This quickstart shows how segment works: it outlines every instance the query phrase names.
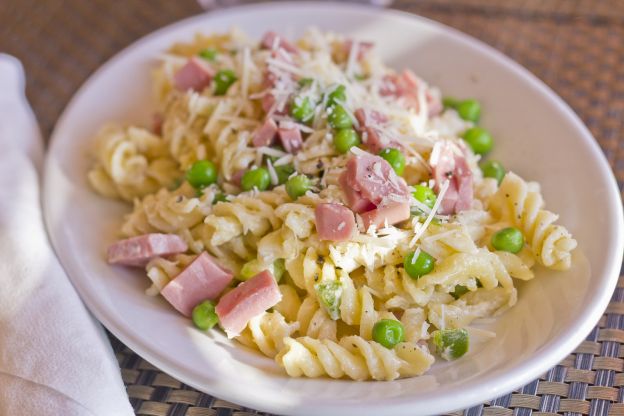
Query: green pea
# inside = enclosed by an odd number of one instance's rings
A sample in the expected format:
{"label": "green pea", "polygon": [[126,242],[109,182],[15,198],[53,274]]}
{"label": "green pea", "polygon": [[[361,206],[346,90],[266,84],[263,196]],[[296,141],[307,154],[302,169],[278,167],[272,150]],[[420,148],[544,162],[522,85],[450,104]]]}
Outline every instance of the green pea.
{"label": "green pea", "polygon": [[347,153],[353,146],[357,146],[361,143],[359,135],[354,129],[350,128],[345,128],[337,131],[334,135],[333,142],[336,149],[339,153]]}
{"label": "green pea", "polygon": [[282,184],[286,183],[289,178],[295,171],[294,166],[291,164],[288,164],[284,165],[274,166],[278,179],[278,184]]}
{"label": "green pea", "polygon": [[320,304],[327,312],[331,319],[336,320],[340,319],[340,310],[341,298],[343,290],[341,283],[338,281],[330,281],[332,282],[327,282],[315,284],[314,287]]}
{"label": "green pea", "polygon": [[202,160],[195,162],[187,172],[186,177],[187,181],[196,189],[202,189],[216,182],[217,180],[217,168],[213,162],[205,160]]}
{"label": "green pea", "polygon": [[214,78],[214,86],[215,84],[214,94],[218,96],[225,94],[229,88],[237,79],[236,75],[233,71],[228,69],[218,71]]}
{"label": "green pea", "polygon": [[444,359],[450,361],[461,357],[469,350],[469,339],[468,332],[463,328],[461,329],[451,329],[437,330],[432,333],[432,341],[437,353]]}
{"label": "green pea", "polygon": [[215,311],[215,303],[209,300],[205,300],[194,307],[192,311],[192,320],[195,326],[200,329],[205,330],[211,329],[213,327],[220,321]]}
{"label": "green pea", "polygon": [[382,319],[373,325],[372,336],[374,341],[389,349],[404,341],[405,337],[404,327],[400,321],[391,319]]}
{"label": "green pea", "polygon": [[346,89],[344,85],[338,85],[332,92],[328,94],[326,103],[327,107],[329,107],[340,103],[344,103],[346,100]]}
{"label": "green pea", "polygon": [[219,202],[228,202],[227,197],[224,193],[220,192],[215,195],[212,202],[213,205]]}
{"label": "green pea", "polygon": [[513,253],[517,253],[523,248],[524,242],[524,238],[521,231],[517,228],[513,227],[509,227],[501,230],[497,232],[492,236],[491,241],[492,246],[497,250],[509,252]]}
{"label": "green pea", "polygon": [[404,156],[402,152],[395,148],[386,148],[381,150],[379,154],[382,158],[386,160],[392,167],[397,175],[401,176],[404,170],[406,161]]}
{"label": "green pea", "polygon": [[200,51],[198,55],[202,58],[208,61],[213,62],[216,60],[217,52],[216,48],[210,47]]}
{"label": "green pea", "polygon": [[292,108],[291,109],[291,116],[298,121],[303,122],[307,122],[313,118],[315,111],[315,107],[312,101],[309,97],[298,97],[294,99]]}
{"label": "green pea", "polygon": [[455,108],[459,115],[462,119],[476,123],[479,121],[480,117],[481,108],[480,103],[476,100],[472,99],[468,99],[458,102]]}
{"label": "green pea", "polygon": [[491,160],[493,161],[488,161],[481,164],[480,167],[483,173],[484,177],[493,178],[497,180],[498,184],[500,184],[504,177],[506,173],[504,168],[501,163]]}
{"label": "green pea", "polygon": [[352,125],[352,119],[344,108],[340,105],[335,105],[329,108],[328,122],[330,126],[335,129],[349,129]]}
{"label": "green pea", "polygon": [[305,194],[311,187],[311,182],[309,178],[305,175],[298,175],[290,178],[286,183],[286,190],[291,199],[295,200],[299,197]]}
{"label": "green pea", "polygon": [[244,191],[248,191],[256,188],[261,191],[268,189],[270,182],[270,176],[268,172],[265,168],[260,167],[258,168],[252,169],[245,172],[241,180],[241,186]]}
{"label": "green pea", "polygon": [[303,78],[298,81],[299,86],[303,88],[310,86],[314,81],[314,79],[312,78]]}
{"label": "green pea", "polygon": [[418,279],[422,276],[429,273],[433,270],[435,264],[435,260],[432,256],[425,252],[421,250],[417,258],[414,251],[407,254],[404,260],[404,268],[408,275],[414,279]]}
{"label": "green pea", "polygon": [[492,149],[493,145],[493,141],[492,137],[489,132],[482,128],[478,127],[474,127],[467,130],[462,136],[469,146],[470,146],[474,153],[478,154],[483,155],[487,153]]}
{"label": "green pea", "polygon": [[431,208],[436,204],[437,197],[432,189],[426,186],[422,185],[416,185],[413,194],[414,198],[420,202]]}
{"label": "green pea", "polygon": [[459,298],[468,292],[469,292],[469,290],[466,286],[462,285],[457,285],[454,290],[451,294],[455,299],[458,299]]}

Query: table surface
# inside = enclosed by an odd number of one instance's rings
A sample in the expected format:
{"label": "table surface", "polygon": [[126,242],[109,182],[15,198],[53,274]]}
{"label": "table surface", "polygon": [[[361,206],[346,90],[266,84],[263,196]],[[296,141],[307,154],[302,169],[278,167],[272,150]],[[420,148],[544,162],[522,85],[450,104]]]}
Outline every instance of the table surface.
{"label": "table surface", "polygon": [[[578,113],[597,139],[616,175],[621,191],[624,180],[624,19],[624,0],[606,0],[417,0],[393,2],[392,7],[428,17],[454,27],[486,42],[522,64],[557,92]],[[169,23],[202,11],[194,0],[167,1],[129,0],[122,3],[106,0],[2,0],[0,11],[0,51],[15,55],[24,63],[28,79],[27,94],[38,118],[45,138],[49,136],[57,119],[73,94],[91,73],[114,54],[140,37]],[[472,415],[624,415],[624,276],[622,276],[608,308],[598,325],[572,354],[537,380],[507,395],[456,414]],[[132,405],[137,414],[162,416],[237,415],[262,414],[201,393],[167,375],[145,361],[110,335]]]}

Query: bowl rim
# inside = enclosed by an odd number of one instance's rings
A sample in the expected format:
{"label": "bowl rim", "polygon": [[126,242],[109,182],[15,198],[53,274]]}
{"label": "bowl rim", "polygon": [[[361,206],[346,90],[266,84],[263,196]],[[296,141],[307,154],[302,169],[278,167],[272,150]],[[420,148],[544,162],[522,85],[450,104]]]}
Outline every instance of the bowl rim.
{"label": "bowl rim", "polygon": [[[60,244],[56,243],[52,229],[53,220],[50,205],[51,194],[49,180],[56,139],[75,104],[99,75],[146,43],[184,26],[203,20],[213,20],[243,12],[265,11],[278,8],[300,12],[307,9],[329,8],[371,13],[380,13],[434,27],[464,46],[476,49],[502,64],[506,70],[525,80],[559,110],[564,117],[575,127],[592,152],[592,158],[599,160],[600,175],[609,179],[610,187],[608,197],[618,216],[614,225],[616,232],[609,245],[615,248],[609,253],[608,278],[607,283],[594,301],[586,310],[578,325],[563,330],[560,336],[549,343],[507,373],[484,380],[476,387],[467,386],[463,393],[454,397],[452,407],[443,397],[430,401],[424,414],[431,414],[465,408],[507,393],[535,379],[558,363],[576,348],[598,322],[609,302],[617,283],[624,253],[624,215],[618,185],[606,158],[596,140],[574,111],[551,88],[521,65],[491,46],[458,30],[425,17],[402,11],[350,3],[303,1],[299,2],[288,1],[276,3],[262,3],[243,5],[206,12],[191,16],[160,28],[138,39],[115,54],[88,77],[71,98],[58,120],[51,135],[49,151],[45,161],[44,171],[43,204],[46,227],[58,258],[63,265]],[[140,356],[166,373],[201,391],[208,391],[202,381],[181,371],[169,356],[153,348],[139,336],[128,332],[99,305],[85,288],[68,274],[72,284],[95,317],[121,341]],[[303,409],[294,405],[250,401],[242,394],[224,384],[211,384],[209,394],[245,406],[269,412],[312,415],[321,413],[361,416],[362,409],[347,403],[333,402],[326,404],[316,402],[314,409]],[[423,410],[408,407],[414,401],[404,397],[387,399],[378,403],[367,403],[365,414],[391,411],[395,414],[415,414]]]}

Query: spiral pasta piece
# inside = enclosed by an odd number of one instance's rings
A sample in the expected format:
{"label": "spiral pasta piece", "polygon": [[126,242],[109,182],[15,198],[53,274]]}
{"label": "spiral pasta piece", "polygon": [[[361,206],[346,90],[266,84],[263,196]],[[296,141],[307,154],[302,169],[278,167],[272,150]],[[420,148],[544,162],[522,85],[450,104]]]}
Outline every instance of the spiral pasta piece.
{"label": "spiral pasta piece", "polygon": [[293,322],[297,320],[297,315],[301,307],[301,300],[295,288],[289,284],[280,284],[279,287],[281,295],[282,295],[281,300],[278,304],[273,307],[274,310],[280,313],[285,317],[287,321]]}
{"label": "spiral pasta piece", "polygon": [[316,248],[311,246],[306,249],[305,253],[293,259],[289,259],[285,263],[286,268],[295,285],[301,289],[305,290],[310,294],[315,294],[315,284],[326,281],[336,281],[336,269],[332,262],[325,256],[318,252]]}
{"label": "spiral pasta piece", "polygon": [[170,191],[165,188],[160,189],[157,193],[148,195],[141,199],[135,199],[133,211],[126,216],[121,228],[122,234],[128,237],[154,232],[173,233],[181,233],[201,223],[205,217],[212,209],[212,204],[216,190],[211,187],[205,189],[201,196],[197,197],[195,191],[186,183],[175,191]]}
{"label": "spiral pasta piece", "polygon": [[393,380],[400,377],[412,376],[421,374],[428,370],[435,358],[424,347],[411,343],[400,343],[393,349],[388,349],[373,341],[369,341],[357,336],[345,336],[338,342],[326,339],[319,340],[308,337],[284,339],[285,347],[276,357],[276,361],[291,377],[320,377],[326,375],[332,378],[341,378],[346,377],[356,380]]}
{"label": "spiral pasta piece", "polygon": [[169,187],[178,179],[181,174],[176,162],[168,154],[166,144],[162,139],[146,130],[138,127],[129,127],[125,128],[117,125],[106,125],[96,135],[94,153],[97,162],[88,174],[88,179],[91,185],[98,193],[111,198],[119,198],[130,201],[135,198],[144,196],[155,192],[162,187]]}
{"label": "spiral pasta piece", "polygon": [[408,275],[403,267],[398,267],[394,265],[387,265],[384,267],[373,270],[367,270],[363,273],[368,286],[379,299],[383,300],[385,308],[396,308],[407,309],[416,305],[425,305],[432,295],[433,288],[419,288],[414,280]]}
{"label": "spiral pasta piece", "polygon": [[461,224],[447,224],[440,225],[431,224],[425,234],[420,240],[420,245],[421,249],[439,260],[447,257],[452,254],[460,252],[473,254],[477,252],[477,246],[468,232],[467,228]]}
{"label": "spiral pasta piece", "polygon": [[516,303],[517,299],[517,292],[515,288],[509,290],[499,287],[488,290],[484,289],[479,289],[469,292],[456,301],[447,304],[431,302],[427,307],[427,321],[439,329],[456,328],[462,328],[469,325],[473,320],[489,316],[496,316],[503,312]]}
{"label": "spiral pasta piece", "polygon": [[486,249],[480,248],[476,254],[458,253],[452,255],[437,264],[432,272],[423,276],[417,280],[416,285],[418,289],[431,291],[436,288],[446,293],[453,292],[458,285],[466,286],[468,289],[475,290],[477,286],[477,279],[486,290],[500,286],[509,291],[513,289],[513,283],[511,277],[502,263],[499,259],[496,254],[490,252]]}
{"label": "spiral pasta piece", "polygon": [[235,238],[249,233],[257,237],[262,237],[271,230],[279,227],[281,222],[275,214],[275,207],[286,198],[275,191],[261,193],[265,195],[254,195],[253,192],[241,194],[230,201],[217,203],[214,207],[211,214],[207,215],[204,220],[202,236],[207,246],[218,246],[224,244]]}
{"label": "spiral pasta piece", "polygon": [[353,282],[346,272],[339,270],[339,278],[342,288],[342,294],[339,308],[342,321],[349,325],[355,325],[359,327],[359,335],[366,340],[372,339],[372,329],[376,322],[381,319],[396,319],[394,315],[388,311],[378,312],[375,308],[374,300],[368,288],[365,286],[356,289]]}
{"label": "spiral pasta piece", "polygon": [[282,221],[281,227],[265,235],[257,244],[258,257],[268,263],[280,258],[287,260],[291,260],[297,257],[305,246],[304,240],[311,236],[314,231],[315,225],[314,209],[306,205],[295,203],[286,203],[276,208],[274,212],[277,218]]}
{"label": "spiral pasta piece", "polygon": [[539,263],[554,270],[567,270],[571,264],[571,251],[577,246],[577,242],[572,237],[570,233],[562,226],[554,224],[559,216],[542,208],[544,204],[540,191],[532,188],[516,174],[510,172],[505,175],[499,189],[489,201],[489,208],[495,218],[513,225],[521,229],[526,240]]}
{"label": "spiral pasta piece", "polygon": [[327,313],[319,304],[315,298],[311,296],[307,296],[303,301],[297,315],[297,321],[300,325],[299,329],[299,333],[316,339],[324,339],[337,340],[337,325],[336,321],[332,320]]}
{"label": "spiral pasta piece", "polygon": [[284,347],[284,339],[291,336],[299,327],[299,322],[288,323],[284,317],[278,311],[268,312],[254,317],[248,322],[247,326],[243,331],[236,339],[236,340],[249,347],[257,349],[265,355],[272,358]]}

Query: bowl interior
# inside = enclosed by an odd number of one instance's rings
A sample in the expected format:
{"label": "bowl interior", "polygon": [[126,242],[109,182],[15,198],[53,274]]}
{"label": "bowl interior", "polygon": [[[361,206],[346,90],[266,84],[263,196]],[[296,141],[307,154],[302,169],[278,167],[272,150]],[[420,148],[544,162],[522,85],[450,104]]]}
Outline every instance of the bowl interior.
{"label": "bowl interior", "polygon": [[[57,124],[46,166],[44,203],[47,223],[57,253],[83,300],[100,321],[126,344],[166,372],[199,389],[254,408],[281,413],[374,414],[381,410],[395,414],[439,413],[467,406],[505,393],[544,372],[573,349],[597,321],[615,285],[622,250],[620,201],[609,168],[592,138],[568,107],[526,71],[491,49],[444,26],[403,14],[347,5],[281,3],[240,8],[198,16],[160,30],[120,53],[90,78],[74,98]],[[84,179],[89,166],[87,154],[93,134],[104,122],[115,121],[149,124],[151,109],[150,69],[156,55],[174,42],[192,38],[195,32],[225,31],[235,24],[256,38],[269,28],[294,38],[311,25],[375,41],[382,56],[395,68],[410,68],[451,96],[479,98],[484,108],[482,123],[491,131],[497,144],[493,156],[526,179],[540,181],[548,208],[557,213],[579,242],[573,269],[565,273],[555,273],[539,269],[535,280],[519,286],[519,304],[486,327],[497,332],[497,338],[477,340],[469,354],[457,362],[436,364],[426,376],[384,383],[286,378],[272,361],[231,342],[219,333],[202,334],[159,298],[144,296],[148,281],[142,272],[107,266],[104,260],[105,247],[114,239],[123,214],[131,207],[95,196]],[[600,206],[600,215],[590,215]]]}

